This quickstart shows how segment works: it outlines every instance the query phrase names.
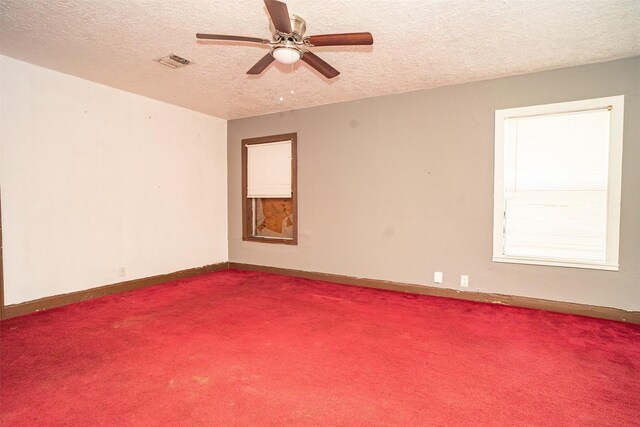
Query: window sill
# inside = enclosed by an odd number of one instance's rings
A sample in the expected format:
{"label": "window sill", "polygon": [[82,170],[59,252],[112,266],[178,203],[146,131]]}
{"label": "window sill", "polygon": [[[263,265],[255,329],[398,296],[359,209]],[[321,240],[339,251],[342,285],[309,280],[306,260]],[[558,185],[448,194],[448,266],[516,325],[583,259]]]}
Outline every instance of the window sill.
{"label": "window sill", "polygon": [[529,258],[521,258],[502,256],[493,256],[491,261],[497,262],[508,263],[525,264],[534,265],[551,266],[572,268],[593,269],[612,271],[619,271],[619,265],[615,264],[606,264],[584,263],[574,262],[558,261]]}
{"label": "window sill", "polygon": [[276,237],[263,237],[243,236],[243,241],[258,242],[263,243],[278,244],[293,245],[297,245],[298,243],[296,238],[285,239]]}

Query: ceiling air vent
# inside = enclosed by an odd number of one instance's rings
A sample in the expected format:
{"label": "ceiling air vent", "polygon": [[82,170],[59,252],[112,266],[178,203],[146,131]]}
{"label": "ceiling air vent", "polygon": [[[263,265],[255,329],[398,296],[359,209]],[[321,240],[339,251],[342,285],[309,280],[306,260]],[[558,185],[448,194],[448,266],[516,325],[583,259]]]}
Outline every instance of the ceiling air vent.
{"label": "ceiling air vent", "polygon": [[170,55],[154,60],[162,64],[171,68],[178,68],[183,67],[190,64],[190,61],[184,58],[174,54],[170,54]]}

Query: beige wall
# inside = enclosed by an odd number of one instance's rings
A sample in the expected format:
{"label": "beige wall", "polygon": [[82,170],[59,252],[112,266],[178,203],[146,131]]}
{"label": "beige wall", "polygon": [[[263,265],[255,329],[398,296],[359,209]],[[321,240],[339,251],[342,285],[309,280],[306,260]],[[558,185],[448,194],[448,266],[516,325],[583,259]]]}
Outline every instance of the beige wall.
{"label": "beige wall", "polygon": [[0,127],[2,206],[5,304],[13,304],[113,283],[227,261],[226,121],[15,60],[0,55],[1,78]]}
{"label": "beige wall", "polygon": [[[640,56],[625,60],[356,101],[231,121],[228,125],[229,240],[230,261],[434,286],[433,271],[444,271],[443,287],[459,289],[460,274],[470,275],[469,290],[523,296],[636,310],[640,310]],[[494,111],[498,109],[607,96],[625,94],[623,184],[619,272],[497,263],[491,261],[492,243]],[[298,132],[299,245],[295,247],[241,241],[240,139],[290,132]]]}

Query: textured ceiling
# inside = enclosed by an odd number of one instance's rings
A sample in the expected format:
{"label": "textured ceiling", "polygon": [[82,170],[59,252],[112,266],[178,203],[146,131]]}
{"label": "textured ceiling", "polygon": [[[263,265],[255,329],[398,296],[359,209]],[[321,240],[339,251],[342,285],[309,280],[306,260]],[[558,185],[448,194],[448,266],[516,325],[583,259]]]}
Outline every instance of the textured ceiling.
{"label": "textured ceiling", "polygon": [[[307,35],[330,33],[369,31],[374,35],[374,45],[365,47],[323,47],[312,50],[342,73],[336,79],[327,80],[301,61],[291,67],[275,63],[257,78],[244,73],[269,50],[257,44],[196,41],[195,32],[226,34],[270,38],[266,8],[261,0],[0,0],[0,53],[11,57],[226,119],[232,119],[349,100],[602,61],[640,55],[640,0],[337,0],[287,0],[289,12],[303,17],[307,23]],[[187,67],[173,70],[151,60],[173,52],[194,62]]]}

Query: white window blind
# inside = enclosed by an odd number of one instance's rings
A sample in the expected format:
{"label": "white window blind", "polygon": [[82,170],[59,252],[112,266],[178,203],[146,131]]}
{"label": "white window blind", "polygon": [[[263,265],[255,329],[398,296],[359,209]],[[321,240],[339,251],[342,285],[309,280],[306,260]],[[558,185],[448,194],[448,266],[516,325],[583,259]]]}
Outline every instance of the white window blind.
{"label": "white window blind", "polygon": [[[610,267],[617,269],[617,247],[619,228],[619,190],[621,155],[621,116],[614,120],[620,129],[612,129],[612,105],[602,105],[598,108],[579,109],[580,105],[566,103],[546,114],[531,107],[525,111],[521,109],[501,110],[503,118],[496,114],[496,135],[498,140],[498,123],[502,134],[501,146],[496,147],[496,199],[494,223],[494,260],[502,261],[517,260],[538,260],[556,265],[585,266],[589,268]],[[612,144],[612,135],[619,135],[620,148]]]}
{"label": "white window blind", "polygon": [[247,198],[288,198],[292,196],[291,185],[291,141],[281,141],[277,142],[260,144],[251,144],[247,145]]}

